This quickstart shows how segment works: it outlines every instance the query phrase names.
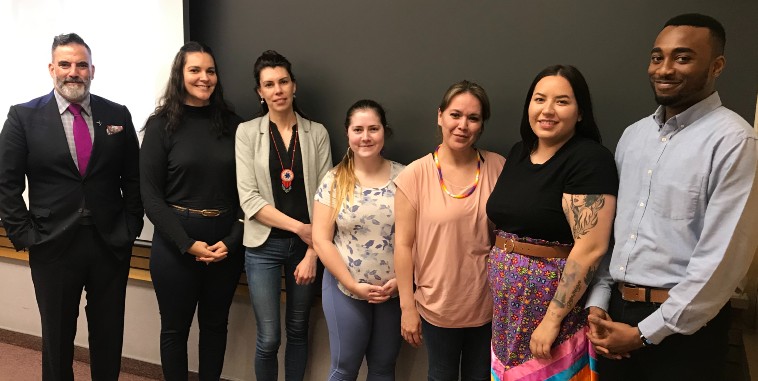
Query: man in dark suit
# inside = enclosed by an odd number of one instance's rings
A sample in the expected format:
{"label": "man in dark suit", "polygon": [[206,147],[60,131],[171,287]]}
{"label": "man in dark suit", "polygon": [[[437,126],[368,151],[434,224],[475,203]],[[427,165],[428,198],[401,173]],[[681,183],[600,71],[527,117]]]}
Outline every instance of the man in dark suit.
{"label": "man in dark suit", "polygon": [[[48,67],[55,86],[51,93],[23,104],[12,106],[0,135],[0,218],[16,250],[28,249],[32,278],[42,323],[43,349],[43,380],[72,380],[73,343],[82,289],[86,290],[91,373],[94,380],[117,380],[119,372],[123,338],[124,306],[131,250],[135,238],[141,233],[143,212],[139,191],[138,142],[129,111],[123,106],[89,93],[89,87],[95,71],[89,46],[74,33],[55,36],[52,47],[52,61]],[[25,176],[29,186],[29,207],[24,203]]]}

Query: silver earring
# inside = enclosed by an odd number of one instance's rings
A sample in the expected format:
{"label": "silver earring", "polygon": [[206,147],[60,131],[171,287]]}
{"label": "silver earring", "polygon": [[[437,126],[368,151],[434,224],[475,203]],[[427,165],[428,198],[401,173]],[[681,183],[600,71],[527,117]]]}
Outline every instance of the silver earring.
{"label": "silver earring", "polygon": [[261,106],[262,105],[266,102],[262,99],[260,101]]}

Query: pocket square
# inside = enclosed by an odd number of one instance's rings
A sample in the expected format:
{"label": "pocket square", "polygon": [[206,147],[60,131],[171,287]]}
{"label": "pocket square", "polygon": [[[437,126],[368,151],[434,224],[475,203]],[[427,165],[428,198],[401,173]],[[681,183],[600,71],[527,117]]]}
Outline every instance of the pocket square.
{"label": "pocket square", "polygon": [[106,130],[106,131],[108,135],[112,135],[123,131],[123,126],[117,125],[107,125]]}

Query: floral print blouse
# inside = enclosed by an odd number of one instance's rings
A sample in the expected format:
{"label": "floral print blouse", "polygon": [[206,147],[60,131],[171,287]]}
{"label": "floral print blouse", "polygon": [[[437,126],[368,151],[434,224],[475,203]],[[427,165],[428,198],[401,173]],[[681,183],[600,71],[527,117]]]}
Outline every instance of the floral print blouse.
{"label": "floral print blouse", "polygon": [[[383,286],[388,280],[395,278],[394,265],[394,198],[396,187],[393,180],[405,166],[391,160],[390,178],[382,187],[366,188],[356,185],[353,196],[353,202],[349,205],[347,199],[342,200],[336,220],[336,228],[334,243],[353,277],[357,282]],[[315,200],[333,208],[331,193],[334,180],[334,170],[330,170],[315,193]],[[340,283],[338,288],[347,296],[358,299]]]}

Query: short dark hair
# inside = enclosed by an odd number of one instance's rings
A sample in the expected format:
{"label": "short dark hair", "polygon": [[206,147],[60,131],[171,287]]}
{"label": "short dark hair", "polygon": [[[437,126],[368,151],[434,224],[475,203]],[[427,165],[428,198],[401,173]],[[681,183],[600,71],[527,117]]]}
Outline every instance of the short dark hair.
{"label": "short dark hair", "polygon": [[688,14],[682,14],[669,19],[665,24],[663,28],[670,26],[685,26],[700,27],[709,29],[713,45],[713,49],[714,57],[719,56],[724,54],[726,39],[725,31],[723,25],[717,20],[712,17],[706,15],[695,13],[690,13]]}
{"label": "short dark hair", "polygon": [[581,73],[576,67],[569,65],[554,65],[546,68],[536,75],[526,95],[520,128],[520,133],[523,143],[525,156],[528,156],[536,146],[538,138],[532,129],[529,117],[529,108],[536,85],[542,78],[549,76],[560,76],[566,79],[571,86],[577,103],[580,119],[575,126],[575,134],[595,141],[601,144],[601,137],[600,132],[594,117],[592,103],[589,88],[585,79]]}
{"label": "short dark hair", "polygon": [[78,44],[84,46],[87,50],[91,57],[91,49],[86,43],[78,34],[74,33],[70,33],[68,34],[62,34],[55,36],[52,44],[51,53],[53,53],[58,46],[62,46],[72,44]]}
{"label": "short dark hair", "polygon": [[[286,57],[274,50],[266,50],[258,57],[254,64],[255,89],[260,89],[260,73],[265,68],[270,68],[283,67],[287,72],[292,82],[297,83],[294,72],[292,70],[292,64]],[[293,98],[293,110],[305,119],[309,119],[299,108],[297,104],[297,100]],[[257,115],[258,116],[262,116],[268,113],[268,106],[265,101],[261,103],[261,109]]]}

